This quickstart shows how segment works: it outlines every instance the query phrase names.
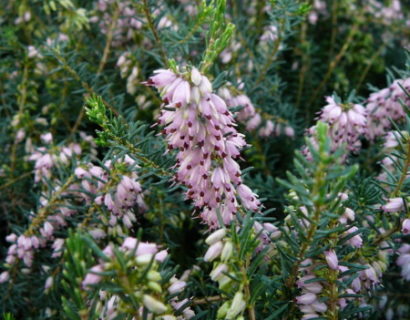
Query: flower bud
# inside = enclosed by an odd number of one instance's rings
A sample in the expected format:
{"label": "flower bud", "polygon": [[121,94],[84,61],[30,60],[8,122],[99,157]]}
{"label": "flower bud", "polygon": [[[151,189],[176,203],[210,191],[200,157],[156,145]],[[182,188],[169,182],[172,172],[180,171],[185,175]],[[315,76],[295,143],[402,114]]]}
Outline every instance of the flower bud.
{"label": "flower bud", "polygon": [[302,304],[307,305],[312,304],[317,298],[317,296],[313,293],[306,293],[297,297],[296,296],[296,301],[298,304]]}
{"label": "flower bud", "polygon": [[194,85],[199,86],[200,82],[201,84],[202,77],[199,71],[194,67],[193,66],[191,73],[191,80]]}
{"label": "flower bud", "polygon": [[9,274],[9,272],[7,271],[5,271],[1,273],[0,276],[0,283],[3,283],[8,281],[10,277]]}
{"label": "flower bud", "polygon": [[233,319],[238,315],[245,309],[246,303],[243,298],[243,293],[240,291],[238,291],[235,295],[232,301],[231,307],[229,309],[226,316],[226,319]]}
{"label": "flower bud", "polygon": [[401,198],[390,198],[392,199],[388,199],[388,202],[381,208],[386,212],[396,212],[402,210],[403,206],[404,206],[403,199]]}
{"label": "flower bud", "polygon": [[148,287],[150,288],[154,291],[158,293],[161,293],[162,292],[162,288],[161,287],[158,283],[158,282],[153,281],[149,281],[148,283]]}
{"label": "flower bud", "polygon": [[233,245],[231,241],[227,241],[229,242],[226,242],[223,248],[221,255],[221,260],[223,261],[227,261],[232,256],[233,250]]}
{"label": "flower bud", "polygon": [[217,281],[222,278],[222,277],[228,270],[228,268],[226,264],[220,264],[218,267],[213,270],[210,274],[210,276],[213,281]]}
{"label": "flower bud", "polygon": [[153,281],[159,281],[161,280],[161,276],[159,272],[151,270],[147,273],[147,276],[148,280]]}
{"label": "flower bud", "polygon": [[165,312],[167,309],[167,307],[161,302],[149,295],[144,295],[143,298],[143,303],[146,308],[150,311],[156,314],[160,314]]}
{"label": "flower bud", "polygon": [[325,257],[328,265],[331,269],[336,270],[338,269],[338,259],[336,254],[334,250],[330,250],[325,252]]}
{"label": "flower bud", "polygon": [[217,319],[221,319],[225,318],[228,311],[230,304],[229,306],[229,301],[227,301],[218,309],[217,314]]}
{"label": "flower bud", "polygon": [[182,292],[183,290],[186,286],[186,282],[184,281],[176,281],[168,288],[168,292],[171,294],[176,294]]}
{"label": "flower bud", "polygon": [[212,245],[217,242],[224,238],[226,234],[226,230],[224,229],[220,229],[214,232],[206,238],[205,242],[209,245]]}
{"label": "flower bud", "polygon": [[210,246],[206,253],[204,257],[204,261],[209,262],[213,261],[215,259],[220,255],[222,251],[223,245],[221,241],[215,243],[211,246]]}
{"label": "flower bud", "polygon": [[402,233],[406,235],[410,233],[410,219],[405,219],[402,224]]}
{"label": "flower bud", "polygon": [[151,254],[143,254],[145,255],[141,255],[136,258],[136,261],[138,265],[147,265],[151,262],[153,255]]}

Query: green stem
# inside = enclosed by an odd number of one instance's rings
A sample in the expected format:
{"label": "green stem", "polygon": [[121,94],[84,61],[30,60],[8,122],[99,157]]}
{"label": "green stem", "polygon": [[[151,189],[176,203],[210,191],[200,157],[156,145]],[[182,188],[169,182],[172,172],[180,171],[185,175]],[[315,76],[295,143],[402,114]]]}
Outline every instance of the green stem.
{"label": "green stem", "polygon": [[346,53],[351,44],[358,29],[358,24],[355,24],[350,30],[345,42],[341,49],[334,59],[331,61],[329,65],[326,73],[323,79],[312,95],[307,104],[309,106],[316,100],[318,96],[322,91],[322,90],[326,85],[332,74],[334,70],[337,66]]}

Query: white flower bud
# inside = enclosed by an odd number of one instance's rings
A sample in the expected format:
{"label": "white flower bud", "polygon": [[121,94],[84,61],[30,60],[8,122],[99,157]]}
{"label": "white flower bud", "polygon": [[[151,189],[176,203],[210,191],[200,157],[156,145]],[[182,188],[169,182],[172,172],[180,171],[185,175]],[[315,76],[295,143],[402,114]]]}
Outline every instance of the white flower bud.
{"label": "white flower bud", "polygon": [[221,259],[222,261],[226,261],[229,260],[232,255],[233,251],[233,245],[231,241],[227,241],[229,242],[226,242],[223,248],[221,255]]}
{"label": "white flower bud", "polygon": [[211,246],[210,246],[206,253],[204,257],[204,261],[209,262],[210,262],[217,258],[221,253],[223,246],[222,242],[220,241],[215,243]]}
{"label": "white flower bud", "polygon": [[184,281],[175,281],[168,289],[168,290],[170,294],[174,294],[182,292],[183,290],[186,286],[186,282]]}
{"label": "white flower bud", "polygon": [[226,234],[226,230],[224,229],[220,229],[214,232],[206,238],[205,242],[209,245],[212,245],[217,242],[224,238]]}
{"label": "white flower bud", "polygon": [[138,256],[136,259],[137,264],[142,265],[147,265],[151,262],[153,255],[151,254],[145,254]]}
{"label": "white flower bud", "polygon": [[202,77],[199,71],[194,67],[191,72],[191,79],[192,83],[196,85],[197,87],[201,83]]}
{"label": "white flower bud", "polygon": [[143,303],[146,308],[150,311],[156,314],[160,314],[165,312],[167,309],[167,307],[161,302],[149,295],[144,295],[143,298]]}
{"label": "white flower bud", "polygon": [[239,291],[239,292],[236,293],[232,301],[231,307],[229,309],[226,316],[226,319],[231,320],[229,319],[233,319],[238,315],[245,309],[246,305],[246,303],[243,298],[243,293]]}

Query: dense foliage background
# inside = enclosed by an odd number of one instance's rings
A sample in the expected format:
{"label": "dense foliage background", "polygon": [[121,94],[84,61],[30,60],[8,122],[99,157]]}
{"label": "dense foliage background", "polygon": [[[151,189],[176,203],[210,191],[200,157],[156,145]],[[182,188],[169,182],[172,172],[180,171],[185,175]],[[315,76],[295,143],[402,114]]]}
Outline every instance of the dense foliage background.
{"label": "dense foliage background", "polygon": [[[0,222],[1,246],[0,307],[5,319],[405,319],[410,317],[409,295],[410,265],[407,229],[408,169],[410,164],[408,102],[410,6],[406,1],[392,0],[212,0],[174,1],[128,0],[3,0],[0,6],[0,146]],[[201,87],[200,98],[214,92],[225,101],[235,127],[248,143],[236,159],[240,166],[238,177],[252,190],[253,204],[246,204],[247,191],[238,183],[232,183],[239,200],[233,216],[225,222],[218,207],[213,212],[212,224],[205,205],[198,204],[198,194],[190,198],[192,187],[177,175],[188,150],[193,146],[173,147],[161,116],[181,110],[170,88],[160,84],[158,69],[167,69],[192,88]],[[365,106],[341,123],[338,112],[350,113],[355,103]],[[159,245],[140,250],[132,239]],[[321,288],[306,289],[302,277],[306,276]],[[237,133],[229,126],[222,138],[223,142]],[[205,240],[212,231],[223,228],[216,240]],[[214,165],[222,163],[225,156],[210,154]],[[145,256],[167,250],[167,258]],[[212,118],[198,116],[200,125]],[[214,244],[222,246],[219,251],[209,251]],[[212,88],[205,87],[206,78],[212,83]]]}

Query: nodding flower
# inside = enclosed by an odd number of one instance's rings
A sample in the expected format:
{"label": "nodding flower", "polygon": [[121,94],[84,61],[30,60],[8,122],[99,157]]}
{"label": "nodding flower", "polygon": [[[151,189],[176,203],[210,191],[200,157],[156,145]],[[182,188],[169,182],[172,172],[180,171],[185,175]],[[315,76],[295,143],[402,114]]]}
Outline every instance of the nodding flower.
{"label": "nodding flower", "polygon": [[178,150],[175,180],[187,187],[186,198],[193,200],[196,207],[201,209],[201,218],[211,227],[218,227],[218,211],[225,224],[229,224],[234,218],[239,206],[236,196],[240,199],[243,206],[247,209],[257,211],[260,205],[257,195],[252,192],[250,188],[242,183],[240,167],[236,160],[240,155],[240,150],[246,145],[245,136],[237,132],[234,118],[223,99],[212,91],[212,85],[208,78],[200,73],[195,67],[189,73],[179,73],[169,70],[159,69],[145,84],[156,87],[161,95],[163,102],[161,113],[158,118],[158,122],[163,128],[162,133],[166,136],[169,150]]}

